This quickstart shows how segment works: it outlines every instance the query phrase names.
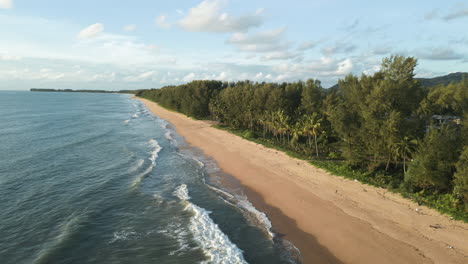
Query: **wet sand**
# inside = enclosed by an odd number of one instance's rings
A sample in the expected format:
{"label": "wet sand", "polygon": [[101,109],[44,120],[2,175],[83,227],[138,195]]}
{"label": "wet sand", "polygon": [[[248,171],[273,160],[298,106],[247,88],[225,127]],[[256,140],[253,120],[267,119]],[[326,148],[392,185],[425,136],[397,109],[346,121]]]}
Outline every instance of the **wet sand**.
{"label": "wet sand", "polygon": [[[205,154],[215,160],[223,171],[237,178],[245,188],[248,197],[256,208],[266,213],[272,222],[275,233],[294,243],[301,251],[304,263],[468,263],[468,224],[453,220],[437,212],[382,189],[334,176],[303,161],[292,158],[283,153],[243,139],[226,131],[213,128],[210,122],[191,119],[182,114],[169,111],[152,102],[138,98],[156,115],[167,120],[175,126],[177,133],[184,137],[188,143],[202,150]],[[441,228],[432,228],[439,224]]]}

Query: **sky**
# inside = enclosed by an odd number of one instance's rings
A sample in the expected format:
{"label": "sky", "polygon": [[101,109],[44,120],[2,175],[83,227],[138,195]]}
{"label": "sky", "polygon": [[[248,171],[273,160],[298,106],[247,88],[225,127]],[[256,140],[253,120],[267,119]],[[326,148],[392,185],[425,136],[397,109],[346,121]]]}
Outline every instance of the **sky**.
{"label": "sky", "polygon": [[285,82],[318,78],[326,89],[348,74],[371,74],[377,71],[383,58],[393,55],[413,56],[418,59],[417,77],[433,77],[461,71],[468,72],[468,1],[416,0],[371,1],[367,0],[296,0],[282,1],[260,0],[173,0],[169,1],[143,0],[86,0],[74,1],[52,0],[0,0],[0,89],[11,90],[38,88],[73,89],[103,89],[108,90],[156,88],[199,80],[211,79],[224,81],[251,80],[261,82]]}

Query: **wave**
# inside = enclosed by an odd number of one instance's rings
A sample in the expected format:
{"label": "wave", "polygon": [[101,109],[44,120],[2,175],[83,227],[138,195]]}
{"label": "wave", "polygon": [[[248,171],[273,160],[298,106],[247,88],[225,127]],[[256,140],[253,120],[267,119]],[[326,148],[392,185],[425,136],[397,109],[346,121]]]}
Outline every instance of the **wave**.
{"label": "wave", "polygon": [[62,245],[67,243],[67,241],[71,239],[72,235],[75,234],[80,226],[80,223],[82,220],[80,216],[73,213],[68,219],[59,226],[59,231],[58,236],[54,237],[52,241],[48,243],[47,247],[44,248],[39,251],[38,255],[32,263],[50,263],[54,256],[57,251],[59,251]]}
{"label": "wave", "polygon": [[165,135],[166,139],[171,140],[171,141],[174,140],[170,131],[166,132]]}
{"label": "wave", "polygon": [[185,210],[190,210],[193,214],[190,220],[189,228],[197,243],[204,252],[208,260],[202,263],[247,263],[243,256],[243,252],[234,244],[230,241],[227,235],[222,232],[209,216],[210,212],[190,202],[189,203],[190,198],[186,184],[182,184],[174,191],[174,195],[180,199],[186,205]]}
{"label": "wave", "polygon": [[139,117],[138,113],[136,113],[132,115],[132,118],[135,119],[139,118]]}
{"label": "wave", "polygon": [[158,153],[162,150],[162,148],[158,143],[156,140],[152,139],[147,143],[155,148],[153,150],[151,153],[149,160],[155,165],[155,162],[158,157]]}
{"label": "wave", "polygon": [[134,187],[138,186],[145,177],[153,170],[154,166],[152,163],[145,171],[138,175],[132,183],[132,187]]}
{"label": "wave", "polygon": [[109,245],[110,244],[114,243],[120,240],[121,241],[129,240],[138,238],[139,236],[139,234],[132,229],[127,228],[122,230],[121,230],[113,233],[113,238],[109,241]]}
{"label": "wave", "polygon": [[168,129],[169,128],[169,124],[166,120],[162,120],[161,125],[160,123],[160,127],[164,129]]}
{"label": "wave", "polygon": [[200,168],[204,168],[205,166],[205,164],[201,161],[194,157],[190,155],[187,155],[179,152],[176,154],[185,159],[190,159],[196,162],[197,164]]}
{"label": "wave", "polygon": [[271,230],[272,228],[272,224],[271,222],[265,213],[262,212],[257,210],[247,199],[248,198],[241,197],[243,198],[238,199],[237,206],[245,210],[254,217],[254,221],[259,223],[261,226],[265,227],[267,233],[269,234],[270,238],[274,238],[274,234]]}
{"label": "wave", "polygon": [[167,236],[175,240],[178,244],[177,249],[170,251],[169,254],[170,256],[177,255],[181,255],[185,253],[189,250],[197,249],[190,245],[190,231],[180,222],[175,218],[167,227],[167,228],[157,231],[158,234],[162,234]]}
{"label": "wave", "polygon": [[266,214],[256,209],[250,202],[247,197],[236,195],[231,194],[228,192],[221,189],[215,187],[207,183],[206,186],[220,194],[222,199],[227,203],[240,209],[246,214],[246,218],[254,224],[254,225],[262,227],[264,230],[270,237],[272,239],[274,238],[274,234],[272,231],[272,224]]}
{"label": "wave", "polygon": [[131,120],[127,120],[123,121],[124,124],[128,124],[130,121]]}
{"label": "wave", "polygon": [[129,169],[128,172],[128,173],[132,173],[136,171],[143,165],[144,161],[143,159],[139,159],[134,166]]}
{"label": "wave", "polygon": [[204,168],[205,164],[204,166],[204,163],[197,159],[192,157],[192,158],[196,163],[197,161],[197,165],[198,164],[200,168]]}
{"label": "wave", "polygon": [[158,154],[162,149],[162,147],[160,146],[156,140],[152,139],[150,140],[149,140],[148,144],[153,147],[153,149],[150,154],[150,157],[148,158],[151,162],[151,164],[145,171],[138,175],[132,183],[132,187],[134,187],[138,186],[141,182],[154,168],[156,164],[156,159],[158,158]]}

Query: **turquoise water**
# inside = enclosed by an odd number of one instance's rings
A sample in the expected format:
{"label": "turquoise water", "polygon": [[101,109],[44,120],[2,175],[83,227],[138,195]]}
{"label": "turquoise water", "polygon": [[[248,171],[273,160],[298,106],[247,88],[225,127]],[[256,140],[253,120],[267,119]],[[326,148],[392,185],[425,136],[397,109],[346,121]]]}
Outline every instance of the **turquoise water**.
{"label": "turquoise water", "polygon": [[174,131],[171,125],[148,112],[142,104],[126,95],[71,93],[39,93],[0,91],[0,264],[15,263],[295,263],[291,255],[297,253],[292,245],[275,237],[267,217],[252,206],[240,191],[221,186],[214,179],[224,177],[214,163],[189,146]]}

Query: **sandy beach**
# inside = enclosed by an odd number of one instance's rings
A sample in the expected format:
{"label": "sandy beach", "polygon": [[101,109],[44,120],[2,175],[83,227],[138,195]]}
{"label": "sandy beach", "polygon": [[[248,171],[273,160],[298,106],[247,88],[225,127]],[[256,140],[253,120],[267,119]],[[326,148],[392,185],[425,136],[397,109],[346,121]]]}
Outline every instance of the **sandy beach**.
{"label": "sandy beach", "polygon": [[258,209],[266,213],[272,222],[274,231],[292,242],[300,249],[304,263],[468,263],[468,224],[453,220],[433,210],[410,201],[383,189],[369,186],[353,181],[334,176],[303,161],[289,157],[285,154],[243,139],[228,132],[211,127],[210,122],[194,120],[181,114],[169,111],[150,101],[138,98],[156,115],[170,122],[176,127],[176,131],[190,144],[200,149],[207,155],[215,159],[222,170],[238,179],[246,189],[247,196]]}

